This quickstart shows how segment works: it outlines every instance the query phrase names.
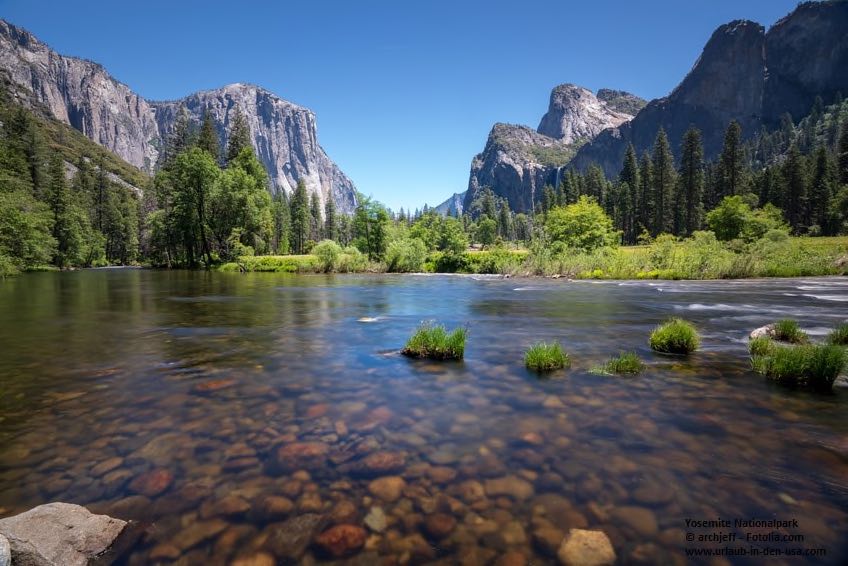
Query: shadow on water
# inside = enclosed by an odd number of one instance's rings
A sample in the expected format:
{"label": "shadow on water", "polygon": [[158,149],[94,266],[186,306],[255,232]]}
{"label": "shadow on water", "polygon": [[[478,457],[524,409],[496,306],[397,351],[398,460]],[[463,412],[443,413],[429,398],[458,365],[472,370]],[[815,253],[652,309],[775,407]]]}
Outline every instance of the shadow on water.
{"label": "shadow on water", "polygon": [[[847,282],[833,278],[731,282],[572,282],[435,276],[309,276],[129,270],[31,274],[0,283],[0,515],[9,515],[51,500],[73,501],[119,517],[156,522],[126,560],[131,564],[178,558],[188,563],[221,563],[262,546],[282,557],[289,551],[267,543],[285,518],[314,511],[359,524],[372,506],[382,508],[387,521],[360,555],[365,564],[381,556],[413,561],[485,562],[512,549],[537,564],[556,563],[542,539],[575,527],[604,530],[624,563],[685,563],[685,519],[742,518],[797,519],[807,548],[828,548],[826,558],[793,558],[791,563],[843,563],[848,503],[848,391],[818,395],[771,386],[749,370],[746,333],[779,317],[792,316],[817,333],[848,317]],[[465,361],[447,363],[410,360],[396,353],[423,319],[470,328]],[[670,316],[683,316],[700,327],[703,349],[689,358],[655,355],[646,347],[649,330]],[[559,340],[572,357],[573,367],[542,380],[522,366],[523,350],[537,340]],[[648,371],[635,377],[599,376],[588,371],[612,355],[632,349],[647,361]],[[402,476],[406,488],[395,498],[369,484],[379,475]],[[437,533],[427,516],[449,514],[449,533]],[[320,447],[318,458],[298,454],[302,441]]]}

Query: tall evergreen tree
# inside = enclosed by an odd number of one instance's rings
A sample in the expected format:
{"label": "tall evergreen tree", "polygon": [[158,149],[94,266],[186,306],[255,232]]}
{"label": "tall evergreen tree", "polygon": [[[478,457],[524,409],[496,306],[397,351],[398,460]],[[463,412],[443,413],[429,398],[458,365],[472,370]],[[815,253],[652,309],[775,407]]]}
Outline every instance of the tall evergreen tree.
{"label": "tall evergreen tree", "polygon": [[245,117],[240,108],[236,107],[233,112],[232,123],[230,129],[227,148],[226,158],[227,164],[236,158],[243,148],[248,147],[252,147],[250,130]]}
{"label": "tall evergreen tree", "polygon": [[622,185],[627,184],[626,193],[629,199],[627,206],[629,210],[629,223],[630,231],[625,231],[625,237],[628,242],[635,241],[638,220],[640,217],[640,210],[641,201],[639,193],[640,184],[639,173],[639,167],[634,146],[630,142],[626,149],[621,171],[619,175],[619,181]]}
{"label": "tall evergreen tree", "polygon": [[497,217],[497,210],[496,203],[493,191],[487,187],[482,190],[484,191],[481,205],[481,214],[495,221]]}
{"label": "tall evergreen tree", "polygon": [[503,202],[500,208],[498,219],[498,233],[503,239],[508,241],[513,239],[512,236],[512,222],[511,213],[508,202]]}
{"label": "tall evergreen tree", "polygon": [[64,174],[64,164],[59,154],[55,152],[50,161],[50,184],[49,203],[54,216],[53,229],[53,236],[56,241],[56,251],[53,263],[60,267],[65,267],[73,264],[74,249],[78,244],[77,239],[79,235],[74,233],[70,217],[71,202]]}
{"label": "tall evergreen tree", "polygon": [[309,198],[304,179],[299,179],[295,190],[292,196],[290,204],[291,218],[291,243],[294,253],[299,254],[305,253],[306,243],[309,238],[310,226],[310,219]]}
{"label": "tall evergreen tree", "polygon": [[639,230],[645,230],[652,231],[653,223],[653,167],[650,154],[646,150],[640,159],[639,178],[639,188],[638,192],[640,201],[639,202],[637,221],[640,227]]}
{"label": "tall evergreen tree", "polygon": [[322,239],[322,225],[321,208],[317,193],[316,191],[310,194],[310,227],[311,239],[316,242]]}
{"label": "tall evergreen tree", "polygon": [[198,147],[208,152],[217,162],[220,158],[220,144],[215,124],[210,112],[204,111],[202,123],[197,142]]}
{"label": "tall evergreen tree", "polygon": [[674,209],[674,191],[676,183],[676,178],[673,159],[667,136],[663,128],[659,129],[652,152],[653,212],[653,232],[656,234],[673,231],[675,214]]}
{"label": "tall evergreen tree", "polygon": [[848,185],[848,117],[842,120],[837,148],[837,170],[839,184]]}
{"label": "tall evergreen tree", "polygon": [[785,190],[783,207],[788,221],[793,230],[797,233],[802,228],[807,198],[807,174],[805,160],[800,151],[796,142],[790,146],[789,152],[783,166],[783,175]]}
{"label": "tall evergreen tree", "polygon": [[[334,200],[331,194],[329,195],[325,206],[324,237],[338,242],[339,237],[338,233],[336,209]],[[403,222],[403,209],[401,209],[400,221]]]}
{"label": "tall evergreen tree", "polygon": [[827,149],[823,146],[818,146],[813,158],[813,171],[809,191],[809,205],[807,209],[806,221],[808,226],[818,226],[820,232],[828,229],[828,214],[831,207],[831,200],[835,191],[833,185],[833,175],[830,158]]}
{"label": "tall evergreen tree", "polygon": [[720,199],[726,196],[738,195],[744,192],[744,184],[745,180],[744,173],[745,166],[744,155],[741,138],[741,125],[733,119],[729,125],[725,133],[723,148],[719,160],[721,177],[717,195]]}
{"label": "tall evergreen tree", "polygon": [[684,136],[681,149],[680,180],[680,205],[679,212],[682,218],[679,235],[689,235],[694,231],[700,229],[703,211],[704,168],[703,157],[703,149],[700,131],[694,127],[690,127]]}
{"label": "tall evergreen tree", "polygon": [[274,227],[274,237],[273,246],[276,253],[281,254],[287,254],[290,250],[290,234],[291,220],[288,199],[284,190],[280,189],[274,194],[273,201]]}

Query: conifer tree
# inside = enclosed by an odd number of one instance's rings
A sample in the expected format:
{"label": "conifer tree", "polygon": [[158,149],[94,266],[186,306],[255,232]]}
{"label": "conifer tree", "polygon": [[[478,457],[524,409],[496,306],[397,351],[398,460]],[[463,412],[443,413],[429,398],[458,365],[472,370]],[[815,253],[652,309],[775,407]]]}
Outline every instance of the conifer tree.
{"label": "conifer tree", "polygon": [[208,152],[214,158],[216,162],[220,160],[220,144],[214,120],[209,112],[204,112],[202,123],[197,142],[198,147]]}
{"label": "conifer tree", "polygon": [[819,230],[827,230],[828,224],[828,215],[831,205],[831,200],[834,193],[833,186],[833,177],[830,159],[827,149],[823,146],[818,146],[813,158],[813,171],[809,191],[809,205],[807,209],[806,222],[809,227],[818,226]]}
{"label": "conifer tree", "polygon": [[744,190],[744,153],[741,140],[741,127],[737,121],[732,120],[725,133],[723,148],[719,159],[720,173],[720,180],[717,196],[719,200],[724,197],[742,194]]}
{"label": "conifer tree", "polygon": [[290,250],[290,236],[291,220],[288,199],[284,190],[280,189],[274,194],[273,201],[274,227],[274,239],[273,246],[276,253],[281,254],[287,254]]}
{"label": "conifer tree", "polygon": [[837,156],[838,180],[841,185],[848,185],[848,117],[842,121],[837,149]]}
{"label": "conifer tree", "polygon": [[[331,195],[329,195],[325,205],[324,238],[330,239],[335,241],[339,240],[335,203]],[[403,209],[401,209],[400,217],[400,221],[404,223],[403,214]]]}
{"label": "conifer tree", "polygon": [[652,155],[652,174],[653,188],[652,192],[653,218],[653,232],[657,234],[667,232],[672,232],[674,225],[674,190],[676,183],[676,177],[673,160],[666,133],[662,127],[657,134]]}
{"label": "conifer tree", "polygon": [[322,221],[320,204],[317,193],[313,192],[310,196],[310,229],[311,239],[316,242],[322,239]]}
{"label": "conifer tree", "polygon": [[704,165],[703,160],[703,149],[700,131],[694,127],[690,127],[684,136],[681,149],[679,211],[681,222],[678,233],[682,235],[688,235],[700,228],[703,214]]}
{"label": "conifer tree", "polygon": [[800,152],[797,143],[792,143],[783,168],[783,180],[786,188],[785,190],[783,207],[788,221],[793,230],[797,232],[801,230],[804,217],[804,212],[807,200],[807,176],[805,159]]}
{"label": "conifer tree", "polygon": [[653,217],[652,213],[653,205],[653,168],[650,155],[646,150],[640,159],[639,176],[639,203],[637,221],[641,229],[652,231],[653,223]]}
{"label": "conifer tree", "polygon": [[310,220],[309,199],[304,179],[300,179],[292,196],[290,204],[291,218],[291,244],[295,254],[304,254],[310,230]]}
{"label": "conifer tree", "polygon": [[252,147],[250,130],[248,125],[246,119],[240,109],[236,107],[233,112],[232,123],[229,134],[226,158],[228,164],[236,158],[243,148],[248,147]]}
{"label": "conifer tree", "polygon": [[512,240],[512,224],[511,213],[508,202],[503,202],[500,209],[498,219],[498,234],[505,240]]}

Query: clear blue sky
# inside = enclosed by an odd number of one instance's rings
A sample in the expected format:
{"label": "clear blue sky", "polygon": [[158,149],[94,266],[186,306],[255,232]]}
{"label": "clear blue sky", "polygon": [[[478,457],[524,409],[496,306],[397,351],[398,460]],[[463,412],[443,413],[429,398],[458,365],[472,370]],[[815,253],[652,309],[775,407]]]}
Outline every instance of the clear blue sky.
{"label": "clear blue sky", "polygon": [[437,204],[452,193],[466,190],[471,158],[482,149],[492,124],[499,121],[538,126],[552,87],[565,81],[596,89],[606,87],[627,90],[648,99],[666,95],[688,72],[714,28],[725,22],[746,17],[768,26],[795,8],[796,0],[712,0],[708,2],[598,0],[582,1],[342,0],[266,1],[246,0],[225,2],[190,0],[127,2],[112,0],[0,0],[0,16],[28,29],[62,53],[99,61],[118,79],[149,99],[170,99],[233,82],[253,82],[316,112],[321,145],[362,190],[395,209]]}

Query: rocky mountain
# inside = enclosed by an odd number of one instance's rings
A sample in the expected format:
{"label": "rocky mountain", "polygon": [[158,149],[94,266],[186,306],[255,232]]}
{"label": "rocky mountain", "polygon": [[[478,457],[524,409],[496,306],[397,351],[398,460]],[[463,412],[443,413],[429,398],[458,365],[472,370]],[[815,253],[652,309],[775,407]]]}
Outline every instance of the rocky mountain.
{"label": "rocky mountain", "polygon": [[570,161],[579,147],[606,129],[619,126],[632,118],[631,112],[645,102],[635,96],[621,91],[601,90],[598,97],[588,89],[570,84],[563,84],[554,88],[550,96],[549,106],[536,131],[526,126],[498,123],[491,129],[484,151],[474,157],[464,203],[466,209],[483,187],[489,187],[498,195],[507,199],[512,209],[518,212],[531,211],[544,185],[557,183],[561,167]]}
{"label": "rocky mountain", "polygon": [[788,112],[796,121],[807,114],[818,96],[830,103],[838,92],[848,93],[848,1],[838,0],[802,3],[790,14],[776,23],[767,31],[758,23],[741,20],[722,25],[714,32],[690,72],[668,96],[652,101],[630,121],[603,132],[579,150],[572,163],[581,170],[593,162],[600,164],[609,177],[618,174],[627,144],[633,143],[638,153],[649,150],[660,127],[665,128],[675,152],[688,126],[693,125],[702,130],[706,159],[714,159],[721,150],[724,132],[729,122],[735,119],[741,124],[744,138],[754,136],[764,127],[769,128],[778,125],[781,115]]}
{"label": "rocky mountain", "polygon": [[464,207],[465,192],[460,193],[455,193],[445,201],[433,208],[437,213],[443,216],[458,216],[463,213]]}
{"label": "rocky mountain", "polygon": [[159,102],[148,101],[114,78],[99,64],[83,59],[61,55],[23,29],[0,19],[0,68],[6,70],[12,81],[31,90],[36,100],[46,106],[55,118],[70,125],[130,163],[149,173],[154,171],[163,145],[174,125],[180,107],[184,106],[193,120],[199,122],[204,111],[210,112],[216,123],[222,142],[226,143],[234,110],[237,106],[247,118],[257,154],[266,166],[276,188],[289,191],[303,178],[308,190],[318,194],[322,205],[329,198],[334,198],[338,211],[351,212],[355,206],[356,192],[353,184],[327,155],[318,143],[315,116],[310,110],[282,99],[270,92],[254,85],[234,84],[215,90],[200,92],[177,101]]}

